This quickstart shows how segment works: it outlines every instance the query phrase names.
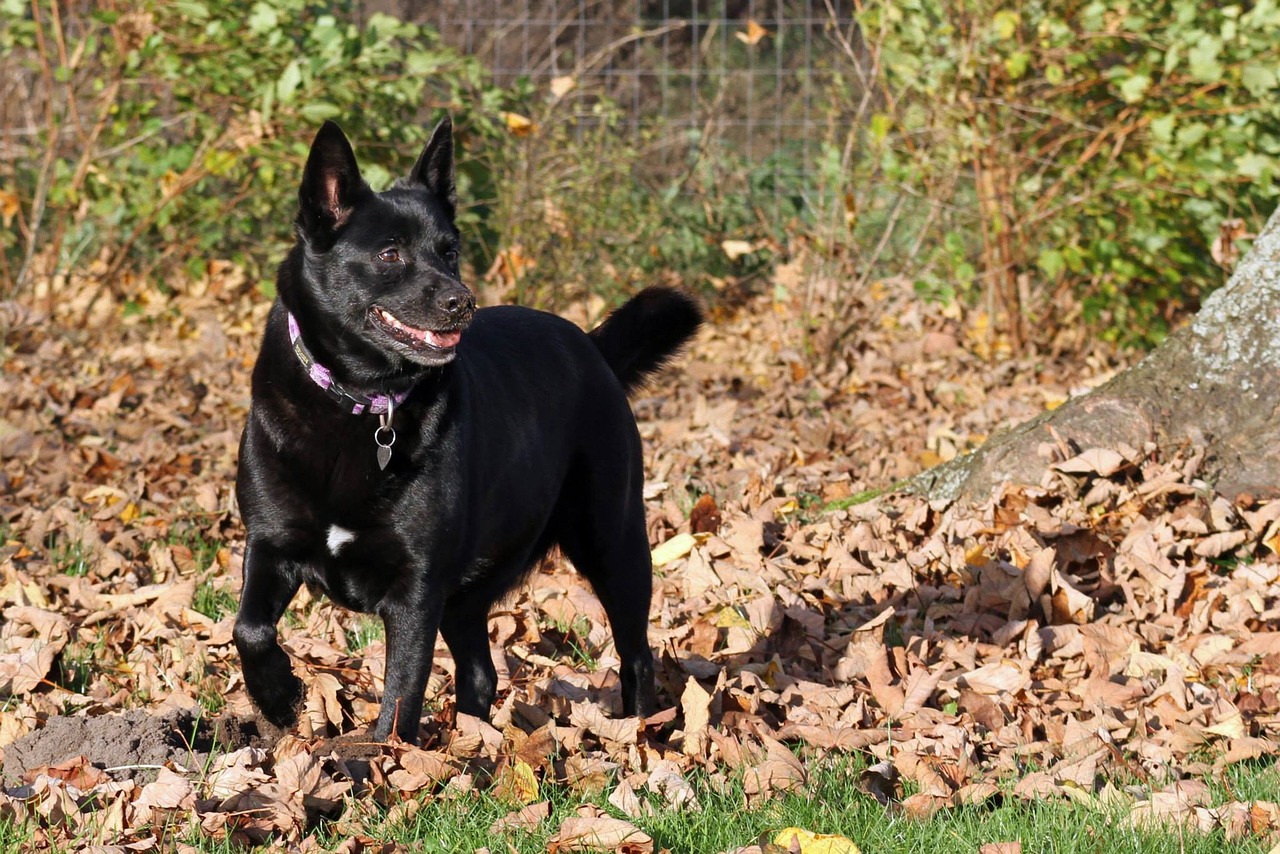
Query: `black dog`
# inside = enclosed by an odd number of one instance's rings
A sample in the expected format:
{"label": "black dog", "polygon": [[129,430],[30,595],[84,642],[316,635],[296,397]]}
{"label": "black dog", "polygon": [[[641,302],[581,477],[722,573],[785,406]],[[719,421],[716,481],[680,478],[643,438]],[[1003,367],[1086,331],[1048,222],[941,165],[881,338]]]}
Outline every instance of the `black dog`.
{"label": "black dog", "polygon": [[351,146],[337,125],[325,123],[313,143],[301,185],[296,244],[278,271],[278,292],[252,378],[252,408],[241,440],[237,495],[248,533],[242,595],[234,633],[249,693],[267,720],[284,727],[295,722],[304,691],[277,639],[276,625],[302,582],[349,609],[380,614],[387,634],[386,693],[372,735],[416,740],[437,629],[455,658],[457,710],[486,718],[497,691],[486,626],[489,608],[557,544],[592,585],[608,614],[619,654],[624,712],[629,716],[654,710],[653,665],[647,637],[652,572],[642,499],[642,447],[626,395],[661,367],[694,333],[702,320],[696,303],[677,291],[649,287],[587,335],[557,316],[519,307],[476,309],[473,295],[459,280],[451,122],[439,124],[408,177],[379,194],[362,181]]}

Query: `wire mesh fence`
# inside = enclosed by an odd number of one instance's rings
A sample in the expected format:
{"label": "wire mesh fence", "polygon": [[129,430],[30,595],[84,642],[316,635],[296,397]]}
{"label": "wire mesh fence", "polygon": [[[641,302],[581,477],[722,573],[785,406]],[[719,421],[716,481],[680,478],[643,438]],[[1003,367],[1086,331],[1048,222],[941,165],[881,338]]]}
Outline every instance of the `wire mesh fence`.
{"label": "wire mesh fence", "polygon": [[778,201],[811,195],[822,183],[823,146],[843,137],[857,95],[857,31],[852,0],[486,0],[403,0],[391,10],[408,19],[435,26],[446,43],[482,60],[500,86],[527,86],[534,98],[564,100],[564,115],[581,134],[603,122],[601,104],[608,103],[620,113],[616,125],[644,150],[647,176],[660,180],[676,177],[698,162],[715,162],[743,182],[743,188]]}

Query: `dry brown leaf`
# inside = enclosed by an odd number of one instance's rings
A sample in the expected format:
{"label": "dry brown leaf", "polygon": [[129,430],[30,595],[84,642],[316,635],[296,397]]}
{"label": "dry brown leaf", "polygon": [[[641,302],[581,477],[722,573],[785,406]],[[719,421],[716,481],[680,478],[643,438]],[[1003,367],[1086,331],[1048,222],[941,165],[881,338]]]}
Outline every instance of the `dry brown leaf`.
{"label": "dry brown leaf", "polygon": [[675,763],[669,760],[661,760],[650,770],[646,788],[659,796],[668,809],[679,810],[687,809],[696,811],[702,808],[694,790]]}
{"label": "dry brown leaf", "polygon": [[551,805],[549,801],[542,801],[537,803],[532,803],[497,820],[490,827],[488,832],[492,835],[498,835],[515,830],[528,832],[534,830],[551,815]]}
{"label": "dry brown leaf", "polygon": [[555,836],[548,840],[548,854],[570,854],[574,852],[617,852],[621,854],[652,854],[654,847],[652,838],[629,822],[606,816],[578,817],[566,818]]}
{"label": "dry brown leaf", "polygon": [[608,802],[630,818],[637,818],[653,814],[653,809],[647,801],[641,800],[630,783],[625,779],[620,781],[614,791],[608,797]]}
{"label": "dry brown leaf", "polygon": [[0,631],[0,640],[8,651],[0,654],[0,696],[16,696],[30,693],[44,681],[56,657],[66,645],[69,637],[69,626],[65,618],[55,613],[28,606],[15,606],[3,610],[4,624]]}
{"label": "dry brown leaf", "polygon": [[937,812],[951,806],[951,796],[941,796],[923,793],[916,793],[904,799],[901,803],[902,814],[908,818],[919,820],[926,820],[934,816]]}
{"label": "dry brown leaf", "polygon": [[1235,530],[1233,531],[1224,531],[1207,536],[1195,545],[1193,552],[1201,557],[1214,558],[1233,551],[1251,540],[1253,535],[1247,530]]}
{"label": "dry brown leaf", "polygon": [[804,767],[797,757],[778,741],[766,737],[762,737],[766,752],[764,760],[746,769],[743,776],[743,785],[748,807],[772,798],[776,793],[792,791],[803,785],[807,778]]}
{"label": "dry brown leaf", "polygon": [[540,789],[537,778],[531,766],[519,759],[504,765],[497,774],[491,791],[494,796],[500,800],[527,805],[537,801],[540,795]]}
{"label": "dry brown leaf", "polygon": [[573,703],[569,719],[573,725],[582,727],[600,738],[607,747],[615,747],[636,744],[640,729],[640,719],[635,717],[625,718],[610,718],[601,707],[594,703]]}
{"label": "dry brown leaf", "polygon": [[1128,465],[1126,458],[1114,450],[1102,448],[1093,448],[1062,462],[1054,464],[1053,468],[1066,473],[1089,474],[1095,474],[1101,477],[1110,477]]}
{"label": "dry brown leaf", "polygon": [[691,676],[687,681],[680,700],[680,705],[684,720],[684,734],[682,747],[684,754],[696,757],[704,756],[707,745],[707,737],[706,733],[710,720],[710,705],[713,697]]}
{"label": "dry brown leaf", "polygon": [[182,810],[193,810],[195,802],[195,792],[189,780],[167,768],[162,767],[158,772],[155,780],[143,786],[132,806],[134,811],[130,821],[136,825],[142,825],[152,820],[153,811]]}
{"label": "dry brown leaf", "polygon": [[883,806],[887,806],[897,801],[899,786],[900,774],[894,764],[887,760],[883,760],[870,766],[861,773],[858,786],[871,795]]}
{"label": "dry brown leaf", "polygon": [[722,516],[714,497],[709,493],[704,493],[695,503],[690,512],[690,526],[692,534],[717,534],[722,521]]}
{"label": "dry brown leaf", "polygon": [[1015,694],[1024,689],[1031,680],[1024,663],[1006,659],[987,664],[958,676],[956,681],[959,686],[987,695],[1006,694]]}

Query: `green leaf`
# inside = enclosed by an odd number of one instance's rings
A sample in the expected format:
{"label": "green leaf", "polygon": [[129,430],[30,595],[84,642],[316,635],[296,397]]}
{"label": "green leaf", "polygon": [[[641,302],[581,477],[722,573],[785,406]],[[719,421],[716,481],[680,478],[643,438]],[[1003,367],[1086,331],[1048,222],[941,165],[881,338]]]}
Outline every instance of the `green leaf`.
{"label": "green leaf", "polygon": [[382,12],[375,12],[369,18],[366,28],[374,37],[412,36],[416,28],[392,16]]}
{"label": "green leaf", "polygon": [[302,73],[300,61],[296,59],[287,65],[276,83],[276,98],[281,103],[290,103],[302,81]]}
{"label": "green leaf", "polygon": [[207,153],[204,158],[204,168],[210,175],[219,176],[229,174],[237,163],[237,159],[233,152],[212,150]]}
{"label": "green leaf", "polygon": [[992,27],[998,39],[1005,40],[1011,39],[1017,32],[1020,22],[1020,17],[1017,12],[1010,10],[1001,10],[994,15],[992,22]]}
{"label": "green leaf", "polygon": [[328,119],[334,118],[342,114],[343,110],[335,104],[321,101],[315,101],[303,105],[299,110],[300,115],[310,123],[319,124]]}
{"label": "green leaf", "polygon": [[1136,74],[1128,78],[1119,86],[1121,97],[1128,103],[1136,103],[1142,100],[1145,93],[1152,83],[1151,78],[1144,74]]}
{"label": "green leaf", "polygon": [[1242,83],[1249,92],[1256,97],[1266,97],[1277,84],[1277,78],[1275,70],[1271,67],[1254,64],[1246,64],[1242,71]]}
{"label": "green leaf", "polygon": [[407,73],[413,76],[422,76],[436,73],[442,67],[446,64],[447,60],[443,55],[427,51],[412,51],[405,58],[405,68]]}
{"label": "green leaf", "polygon": [[176,10],[182,15],[187,18],[197,20],[205,20],[209,18],[210,14],[206,4],[197,0],[174,0],[171,5]]}
{"label": "green leaf", "polygon": [[1055,249],[1047,249],[1041,252],[1037,260],[1037,265],[1044,274],[1047,279],[1054,280],[1066,269],[1066,262],[1061,252]]}
{"label": "green leaf", "polygon": [[869,124],[872,135],[875,140],[882,143],[887,137],[893,125],[893,120],[889,115],[882,113],[877,113],[872,116]]}
{"label": "green leaf", "polygon": [[1273,159],[1262,154],[1256,153],[1248,153],[1235,158],[1236,171],[1243,176],[1255,180],[1260,180],[1266,173],[1274,171],[1274,163]]}
{"label": "green leaf", "polygon": [[384,189],[392,183],[393,179],[392,173],[380,164],[374,163],[369,163],[361,167],[362,175],[368,184],[376,190],[380,190]]}
{"label": "green leaf", "polygon": [[279,18],[274,8],[264,2],[256,2],[246,20],[249,31],[257,35],[263,35],[278,28],[279,24]]}
{"label": "green leaf", "polygon": [[1221,40],[1209,35],[1203,35],[1200,40],[1188,53],[1191,75],[1202,82],[1220,82],[1223,75],[1223,68],[1218,59],[1223,46]]}
{"label": "green leaf", "polygon": [[1028,52],[1022,51],[1017,51],[1005,60],[1005,69],[1011,80],[1018,80],[1025,74],[1031,61],[1031,56]]}

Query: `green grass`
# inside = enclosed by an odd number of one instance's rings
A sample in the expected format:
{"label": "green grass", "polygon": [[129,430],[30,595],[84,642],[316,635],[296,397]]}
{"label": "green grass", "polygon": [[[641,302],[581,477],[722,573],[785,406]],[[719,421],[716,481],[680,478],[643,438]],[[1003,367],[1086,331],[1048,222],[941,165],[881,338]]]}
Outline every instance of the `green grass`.
{"label": "green grass", "polygon": [[349,651],[355,654],[361,653],[372,643],[383,639],[385,630],[381,618],[374,615],[352,615],[344,629],[344,633]]}
{"label": "green grass", "polygon": [[544,631],[544,637],[555,645],[555,655],[568,657],[576,669],[593,672],[599,668],[598,658],[587,639],[590,631],[590,622],[586,617],[578,616],[571,622],[557,619],[552,621],[548,630]]}
{"label": "green grass", "polygon": [[168,536],[169,545],[180,545],[190,549],[194,563],[199,568],[206,569],[215,562],[217,553],[225,544],[221,541],[207,536],[198,525],[190,521],[180,521],[175,523]]}
{"label": "green grass", "polygon": [[215,583],[219,580],[216,573],[209,573],[197,586],[193,595],[192,608],[196,611],[215,621],[219,621],[225,616],[235,611],[237,606],[236,596],[223,584]]}
{"label": "green grass", "polygon": [[[718,852],[752,844],[789,826],[845,836],[859,845],[864,853],[923,854],[972,854],[985,842],[1020,841],[1026,854],[1163,854],[1170,852],[1209,854],[1230,849],[1233,854],[1265,854],[1270,848],[1258,839],[1227,841],[1221,832],[1206,835],[1124,827],[1122,811],[1100,812],[1065,801],[1020,802],[1016,800],[946,811],[925,822],[890,814],[856,785],[861,764],[838,758],[831,763],[813,763],[810,783],[805,791],[782,796],[754,809],[745,809],[741,786],[733,784],[720,795],[704,780],[694,780],[703,809],[697,812],[668,810],[652,799],[655,815],[634,820],[635,824],[655,839],[656,848],[679,852]],[[543,786],[553,802],[553,816],[534,833],[514,832],[497,841],[487,832],[491,824],[514,808],[487,795],[450,802],[430,801],[407,824],[384,829],[379,838],[404,842],[414,851],[439,852],[471,851],[482,846],[505,851],[508,843],[518,852],[544,852],[558,825],[584,801],[562,789]],[[1234,769],[1223,782],[1214,786],[1215,804],[1232,800],[1280,800],[1280,776],[1270,767]],[[588,800],[617,815],[602,796]]]}
{"label": "green grass", "polygon": [[0,819],[0,852],[16,854],[27,851],[32,850],[33,842],[31,833],[25,828],[13,825],[9,819]]}
{"label": "green grass", "polygon": [[222,541],[209,537],[193,522],[180,522],[175,524],[168,536],[169,545],[182,546],[190,550],[199,580],[193,595],[192,609],[217,622],[237,609],[237,600],[229,588],[228,581],[216,562],[218,551],[225,545]]}
{"label": "green grass", "polygon": [[[778,797],[754,809],[745,809],[741,785],[731,782],[724,792],[717,792],[704,776],[690,775],[703,807],[701,811],[668,810],[648,794],[656,814],[633,821],[654,839],[657,851],[665,848],[676,854],[709,854],[772,839],[782,828],[796,826],[817,832],[843,835],[857,843],[865,854],[974,854],[983,843],[1021,841],[1025,854],[1215,854],[1266,854],[1270,847],[1260,838],[1227,841],[1221,832],[1210,834],[1124,827],[1123,810],[1099,811],[1061,800],[1027,803],[1015,800],[945,811],[925,822],[892,815],[856,786],[863,762],[836,756],[832,761],[811,763],[809,784],[804,791]],[[562,787],[544,784],[542,793],[552,799],[552,816],[533,832],[510,832],[497,839],[488,832],[491,824],[517,807],[484,793],[462,797],[454,801],[428,800],[407,822],[387,824],[385,811],[367,802],[360,805],[371,812],[361,832],[381,842],[399,841],[415,852],[470,852],[480,847],[542,854],[559,825],[583,803],[594,803],[615,816],[604,795],[583,798]],[[1280,775],[1270,762],[1237,765],[1212,786],[1215,805],[1232,800],[1280,800]],[[31,830],[0,821],[0,852],[30,851]],[[199,852],[229,852],[234,848],[197,834],[183,834]],[[332,825],[321,825],[316,832],[326,851],[344,840]]]}
{"label": "green grass", "polygon": [[76,577],[85,577],[91,568],[89,558],[81,542],[71,542],[64,536],[53,534],[47,542],[49,563],[54,567],[56,572]]}

